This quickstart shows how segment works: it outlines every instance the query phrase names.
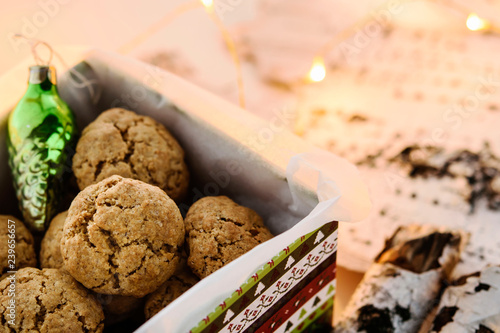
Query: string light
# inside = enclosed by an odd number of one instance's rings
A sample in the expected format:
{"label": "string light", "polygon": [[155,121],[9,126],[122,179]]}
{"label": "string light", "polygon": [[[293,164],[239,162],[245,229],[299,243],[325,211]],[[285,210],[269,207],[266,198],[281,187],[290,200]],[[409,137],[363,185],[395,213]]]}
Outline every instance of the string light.
{"label": "string light", "polygon": [[[343,41],[350,37],[353,33],[373,20],[372,12],[377,12],[386,7],[389,1],[386,1],[368,14],[358,21],[349,26],[338,34],[325,43],[314,58],[313,63],[308,76],[309,80],[316,82],[322,81],[326,76],[326,69],[322,55],[327,55],[332,49]],[[313,79],[312,74],[317,80]]]}
{"label": "string light", "polygon": [[[487,20],[483,19],[473,12],[471,12],[464,7],[449,0],[441,0],[440,2],[444,5],[459,11],[463,13],[468,14],[466,22],[467,28],[472,31],[484,31],[500,33],[500,29],[495,27]],[[356,22],[341,32],[326,43],[325,43],[317,54],[325,55],[341,42],[349,37],[362,26],[373,20],[372,14],[366,16],[358,22]],[[312,65],[308,75],[309,81],[316,82],[322,81],[326,76],[326,69],[323,58],[324,57],[318,55],[314,57]],[[375,11],[385,7],[389,1],[387,1],[377,8]],[[435,0],[427,0],[432,3],[439,3]]]}
{"label": "string light", "polygon": [[200,0],[203,5],[206,9],[207,11],[211,12],[213,9],[213,0]]}
{"label": "string light", "polygon": [[326,69],[323,58],[324,57],[316,56],[313,61],[313,63],[308,75],[310,80],[314,82],[319,82],[323,80],[325,78],[326,74]]}
{"label": "string light", "polygon": [[470,13],[467,18],[466,25],[469,30],[474,31],[478,31],[485,30],[489,29],[490,25],[488,21],[481,18],[475,13]]}
{"label": "string light", "polygon": [[[236,46],[228,32],[220,20],[214,13],[214,0],[194,0],[181,5],[172,12],[168,14],[160,21],[150,27],[144,32],[119,49],[120,53],[124,54],[128,53],[139,44],[143,42],[152,35],[167,25],[173,20],[184,13],[201,5],[205,8],[210,17],[219,29],[231,55],[236,71],[239,94],[239,105],[245,107],[243,80],[242,77],[240,61],[236,50]],[[358,29],[373,20],[371,13],[339,33],[326,43],[323,46],[314,58],[310,69],[307,78],[309,82],[322,82],[326,76],[326,68],[323,56],[319,55],[326,55],[336,46],[344,40],[350,37]],[[456,9],[468,15],[466,23],[467,28],[472,31],[487,31],[500,32],[488,21],[479,17],[479,16],[451,0],[427,0],[432,3],[440,3],[448,7]],[[387,1],[374,10],[383,9],[389,1]]]}

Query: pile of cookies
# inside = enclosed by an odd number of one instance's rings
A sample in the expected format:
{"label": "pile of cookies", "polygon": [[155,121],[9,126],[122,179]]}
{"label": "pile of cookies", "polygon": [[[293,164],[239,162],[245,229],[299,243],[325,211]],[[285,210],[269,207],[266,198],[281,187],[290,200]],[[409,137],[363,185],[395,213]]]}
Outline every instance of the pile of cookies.
{"label": "pile of cookies", "polygon": [[[18,220],[10,216],[0,217],[0,229],[5,229],[0,236],[6,238],[1,242],[0,327],[2,332],[26,332],[34,330],[44,332],[98,332],[138,313],[147,320],[197,282],[256,246],[273,237],[259,215],[249,208],[241,206],[224,196],[203,198],[192,204],[184,220],[176,204],[186,197],[189,186],[189,175],[182,148],[165,127],[149,117],[138,115],[130,111],[115,108],[102,113],[97,119],[85,128],[77,145],[72,167],[80,191],[73,200],[68,210],[57,215],[52,221],[40,244],[38,269],[35,243],[28,229]],[[8,229],[14,222],[16,231],[9,237],[15,240],[15,250],[9,252]],[[15,253],[15,273],[8,265],[9,253]]]}

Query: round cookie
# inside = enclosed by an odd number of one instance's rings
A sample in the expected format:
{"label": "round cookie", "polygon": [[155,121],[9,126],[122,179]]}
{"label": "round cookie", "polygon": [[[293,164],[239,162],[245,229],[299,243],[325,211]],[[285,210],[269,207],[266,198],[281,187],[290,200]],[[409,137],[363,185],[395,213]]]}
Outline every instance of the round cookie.
{"label": "round cookie", "polygon": [[118,175],[129,178],[137,179],[161,188],[175,201],[179,201],[187,192],[189,180],[189,173],[184,160],[184,151],[172,135],[168,132],[164,126],[147,116],[141,116],[124,109],[114,108],[104,112],[84,129],[77,145],[72,167],[79,186],[81,190],[112,175]]}
{"label": "round cookie", "polygon": [[[58,269],[50,269],[22,268],[14,275],[8,277],[0,282],[0,327],[2,332],[46,332],[55,333],[102,332],[104,325],[104,315],[101,306],[94,297],[66,272]],[[12,293],[11,280],[15,276],[15,292]],[[12,312],[9,307],[13,306],[11,294],[15,294],[14,302],[15,310]],[[11,318],[11,312],[15,314],[15,318]]]}
{"label": "round cookie", "polygon": [[41,243],[40,254],[39,253],[40,265],[41,268],[56,268],[63,269],[63,261],[60,250],[60,245],[63,232],[64,223],[68,213],[67,211],[60,213],[53,218],[47,230]]}
{"label": "round cookie", "polygon": [[[64,211],[53,218],[42,241],[40,252],[40,266],[43,268],[57,268],[64,269],[64,265],[61,253],[61,239],[63,234],[64,222],[68,215],[68,211]],[[144,299],[127,296],[98,294],[100,293],[92,293],[101,305],[104,312],[105,322],[106,326],[115,324],[125,319],[136,310],[142,306]]]}
{"label": "round cookie", "polygon": [[174,273],[179,261],[179,253],[184,240],[185,232],[182,217],[174,201],[170,199],[166,193],[159,188],[137,180],[125,178],[115,175],[88,187],[79,193],[70,206],[64,227],[61,243],[61,252],[66,270],[86,287],[98,293],[116,295],[142,297],[154,291],[160,286]]}
{"label": "round cookie", "polygon": [[176,273],[159,288],[154,292],[147,296],[144,308],[144,313],[147,321],[149,319],[180,296],[200,280],[190,271],[188,267],[184,265],[182,269],[178,269]]}
{"label": "round cookie", "polygon": [[[7,272],[26,267],[36,267],[37,262],[34,247],[34,239],[30,232],[21,221],[12,216],[6,215],[0,215],[0,267],[1,271],[0,276],[0,280],[7,276]],[[13,257],[9,257],[9,255],[15,255],[15,261]],[[8,253],[10,249],[12,253]],[[14,264],[11,268],[10,264]]]}
{"label": "round cookie", "polygon": [[249,208],[237,204],[225,196],[206,197],[199,200],[190,207],[185,219],[187,238],[189,249],[188,265],[198,277],[203,278],[250,250],[259,244],[274,237],[264,225],[262,219],[256,212]]}

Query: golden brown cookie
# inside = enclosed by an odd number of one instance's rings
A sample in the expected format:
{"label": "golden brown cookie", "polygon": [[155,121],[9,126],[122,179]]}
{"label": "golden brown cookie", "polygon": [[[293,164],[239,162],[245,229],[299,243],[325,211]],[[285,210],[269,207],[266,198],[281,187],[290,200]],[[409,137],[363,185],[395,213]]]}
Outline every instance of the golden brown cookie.
{"label": "golden brown cookie", "polygon": [[[0,322],[1,332],[31,332],[54,333],[103,332],[104,315],[101,306],[93,296],[66,272],[58,269],[48,269],[24,268],[0,282]],[[13,293],[11,280],[15,276],[15,288]],[[13,304],[16,310],[11,311]],[[12,294],[16,295],[12,298]]]}
{"label": "golden brown cookie", "polygon": [[184,151],[172,135],[160,124],[148,116],[141,116],[125,109],[115,108],[104,112],[84,129],[76,147],[76,153],[73,158],[73,170],[81,190],[114,174],[124,177],[137,179],[162,188],[174,201],[178,201],[186,194],[189,181],[189,173],[184,160]]}
{"label": "golden brown cookie", "polygon": [[[40,260],[40,264],[42,268],[55,268],[64,269],[64,265],[60,249],[60,245],[63,233],[64,223],[68,213],[66,211],[59,214],[52,220],[48,229],[41,243]],[[112,325],[126,319],[130,315],[135,311],[142,307],[145,299],[127,296],[113,295],[108,295],[96,293],[92,293],[101,305],[103,309],[105,317],[105,326]]]}
{"label": "golden brown cookie", "polygon": [[50,223],[50,225],[46,232],[42,241],[39,255],[40,263],[40,268],[56,268],[63,269],[63,261],[60,250],[60,244],[62,236],[64,224],[68,212],[66,211],[55,216]]}
{"label": "golden brown cookie", "polygon": [[202,198],[191,206],[186,216],[185,222],[189,252],[188,265],[198,277],[203,278],[250,250],[259,244],[274,237],[264,225],[262,219],[256,212],[249,208],[237,204],[224,196]]}
{"label": "golden brown cookie", "polygon": [[6,215],[0,215],[0,268],[1,270],[0,279],[2,279],[6,276],[8,271],[13,271],[25,267],[36,267],[37,262],[34,247],[34,242],[33,237],[30,232],[21,221],[12,216]]}
{"label": "golden brown cookie", "polygon": [[144,308],[144,313],[147,321],[149,319],[180,296],[200,280],[194,275],[192,273],[187,266],[183,266],[183,269],[178,269],[174,275],[169,279],[159,288],[154,292],[147,296]]}
{"label": "golden brown cookie", "polygon": [[61,243],[61,252],[66,270],[86,287],[98,293],[127,296],[142,297],[154,291],[173,274],[179,261],[179,253],[184,240],[185,232],[182,217],[174,201],[170,199],[166,193],[159,188],[137,180],[125,178],[115,175],[88,187],[79,193],[70,206],[64,227]]}

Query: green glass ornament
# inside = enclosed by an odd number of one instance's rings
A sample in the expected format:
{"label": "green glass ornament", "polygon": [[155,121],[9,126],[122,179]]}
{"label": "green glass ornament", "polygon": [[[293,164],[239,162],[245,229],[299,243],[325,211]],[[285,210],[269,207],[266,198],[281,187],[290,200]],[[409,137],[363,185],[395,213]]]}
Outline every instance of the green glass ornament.
{"label": "green glass ornament", "polygon": [[67,105],[60,97],[57,90],[55,69],[50,66],[31,66],[29,73],[29,79],[27,91],[10,114],[8,121],[8,136],[7,140],[9,156],[9,163],[13,177],[13,181],[22,214],[26,225],[33,231],[44,231],[57,210],[66,171],[70,170],[70,160],[76,139],[76,127],[74,115]]}

